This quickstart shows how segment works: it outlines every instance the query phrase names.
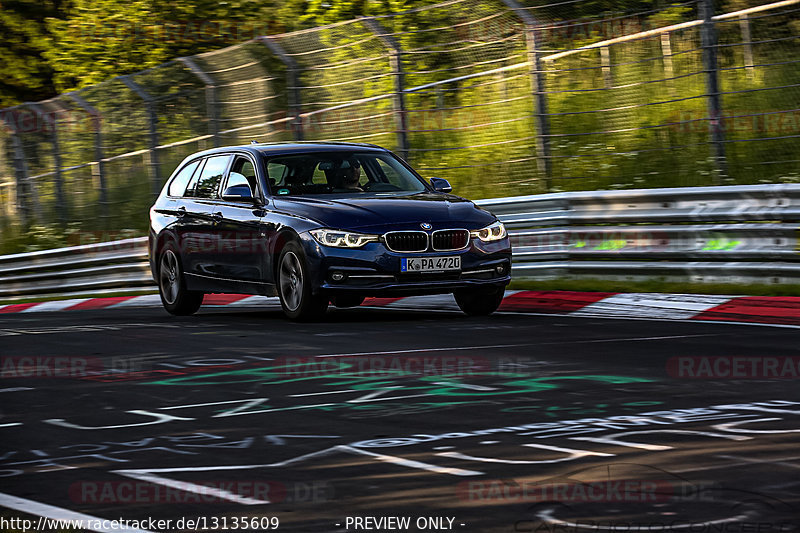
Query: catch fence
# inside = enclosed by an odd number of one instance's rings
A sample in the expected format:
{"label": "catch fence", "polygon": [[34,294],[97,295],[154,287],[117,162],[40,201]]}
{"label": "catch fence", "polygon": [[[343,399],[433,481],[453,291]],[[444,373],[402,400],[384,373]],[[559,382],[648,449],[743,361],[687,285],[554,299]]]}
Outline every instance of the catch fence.
{"label": "catch fence", "polygon": [[291,140],[341,140],[381,144],[401,154],[424,175],[448,178],[459,195],[475,198],[581,190],[793,182],[800,180],[800,45],[800,0],[786,0],[715,14],[710,0],[699,0],[633,12],[596,12],[596,3],[583,0],[520,4],[513,0],[451,0],[395,14],[362,18],[285,34],[266,36],[219,50],[171,61],[152,69],[117,78],[48,100],[0,110],[5,128],[0,133],[0,228],[4,252],[21,251],[22,244],[41,248],[78,232],[145,231],[151,199],[180,159],[197,150],[222,145]]}

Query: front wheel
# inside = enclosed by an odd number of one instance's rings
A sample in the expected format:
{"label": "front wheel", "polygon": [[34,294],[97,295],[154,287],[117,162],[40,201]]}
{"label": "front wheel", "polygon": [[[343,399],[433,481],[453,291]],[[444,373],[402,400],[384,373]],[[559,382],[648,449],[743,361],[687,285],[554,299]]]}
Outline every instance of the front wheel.
{"label": "front wheel", "polygon": [[497,310],[503,299],[505,287],[495,287],[488,289],[483,288],[473,289],[462,289],[454,292],[455,299],[460,309],[466,314],[470,316],[486,316],[491,314]]}
{"label": "front wheel", "polygon": [[172,247],[168,246],[161,255],[159,266],[159,292],[163,306],[170,314],[181,316],[194,314],[201,306],[204,294],[202,292],[190,291],[186,289],[178,257]]}
{"label": "front wheel", "polygon": [[279,296],[284,315],[293,320],[306,321],[321,318],[327,309],[328,299],[319,295],[312,294],[311,279],[302,249],[297,243],[291,242],[285,246],[279,258],[277,279]]}

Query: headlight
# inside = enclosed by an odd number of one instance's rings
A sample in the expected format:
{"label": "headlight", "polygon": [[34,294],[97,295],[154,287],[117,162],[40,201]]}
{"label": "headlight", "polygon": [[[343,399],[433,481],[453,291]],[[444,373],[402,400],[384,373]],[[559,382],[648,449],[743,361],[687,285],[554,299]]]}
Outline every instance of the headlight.
{"label": "headlight", "polygon": [[343,248],[359,248],[370,242],[378,242],[379,238],[377,235],[373,235],[328,229],[319,229],[310,231],[311,235],[321,244],[327,246]]}
{"label": "headlight", "polygon": [[479,230],[474,230],[470,232],[471,236],[479,238],[482,242],[491,242],[505,238],[507,234],[505,227],[501,222],[498,221]]}

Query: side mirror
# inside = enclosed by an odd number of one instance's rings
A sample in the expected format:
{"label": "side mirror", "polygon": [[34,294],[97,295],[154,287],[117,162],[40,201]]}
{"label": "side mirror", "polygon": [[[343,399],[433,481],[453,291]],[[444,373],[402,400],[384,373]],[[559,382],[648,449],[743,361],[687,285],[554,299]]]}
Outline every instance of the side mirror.
{"label": "side mirror", "polygon": [[226,188],[222,195],[222,199],[228,201],[233,201],[254,203],[255,201],[249,186],[245,185],[237,185]]}
{"label": "side mirror", "polygon": [[448,193],[452,192],[452,187],[448,181],[448,180],[442,178],[430,177],[430,182],[435,191],[439,192]]}

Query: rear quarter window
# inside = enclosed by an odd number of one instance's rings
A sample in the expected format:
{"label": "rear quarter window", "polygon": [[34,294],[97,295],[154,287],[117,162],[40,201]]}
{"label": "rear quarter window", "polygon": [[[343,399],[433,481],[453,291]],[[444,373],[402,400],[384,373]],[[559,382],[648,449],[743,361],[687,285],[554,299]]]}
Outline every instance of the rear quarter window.
{"label": "rear quarter window", "polygon": [[197,160],[190,163],[183,167],[173,179],[170,184],[168,190],[168,196],[180,197],[183,196],[186,191],[188,183],[199,165],[200,160]]}

